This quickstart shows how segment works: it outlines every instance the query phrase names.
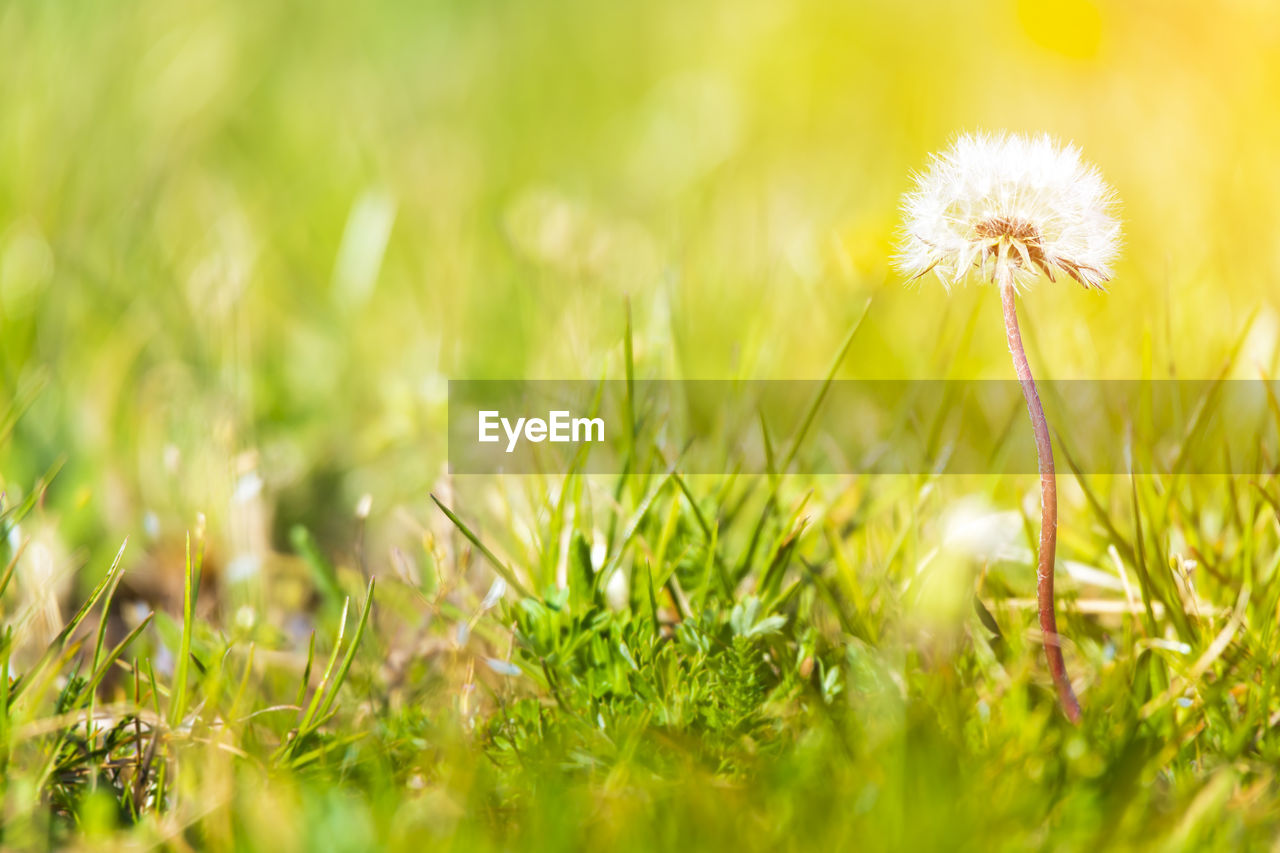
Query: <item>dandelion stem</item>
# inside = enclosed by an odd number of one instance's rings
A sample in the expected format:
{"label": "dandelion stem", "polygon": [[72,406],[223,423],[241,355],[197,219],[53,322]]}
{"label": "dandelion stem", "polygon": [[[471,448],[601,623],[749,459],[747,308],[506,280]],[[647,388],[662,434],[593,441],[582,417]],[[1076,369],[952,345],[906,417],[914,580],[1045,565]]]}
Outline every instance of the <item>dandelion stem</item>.
{"label": "dandelion stem", "polygon": [[997,282],[1000,291],[1008,343],[1017,376],[1026,401],[1035,436],[1042,495],[1042,514],[1037,571],[1037,595],[1039,619],[1048,665],[1065,714],[1074,723],[1080,723],[1081,709],[1066,673],[1054,608],[1054,581],[1057,515],[1056,475],[1049,429],[1022,343],[1016,311],[1016,299],[1012,265],[1000,262],[997,266]]}

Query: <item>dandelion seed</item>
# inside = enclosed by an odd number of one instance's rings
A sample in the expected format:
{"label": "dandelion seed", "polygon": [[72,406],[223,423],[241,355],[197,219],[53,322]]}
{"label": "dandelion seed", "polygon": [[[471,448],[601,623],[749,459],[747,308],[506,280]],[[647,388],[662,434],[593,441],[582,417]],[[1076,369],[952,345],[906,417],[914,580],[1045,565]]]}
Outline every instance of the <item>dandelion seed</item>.
{"label": "dandelion seed", "polygon": [[487,611],[496,605],[505,595],[508,586],[505,581],[500,577],[495,579],[483,600],[480,606],[480,611]]}
{"label": "dandelion seed", "polygon": [[226,577],[229,583],[240,583],[253,579],[260,574],[262,566],[262,558],[255,554],[239,554],[229,561],[226,568]]}
{"label": "dandelion seed", "polygon": [[149,510],[144,513],[142,520],[144,531],[150,539],[158,539],[161,532],[161,523],[158,516],[154,511]]}
{"label": "dandelion seed", "polygon": [[243,605],[236,610],[234,621],[236,628],[245,633],[251,632],[257,623],[257,613],[250,605]]}
{"label": "dandelion seed", "polygon": [[494,672],[503,676],[512,677],[518,676],[522,674],[520,668],[508,662],[499,659],[485,657],[484,661],[489,668]]}
{"label": "dandelion seed", "polygon": [[928,170],[917,176],[917,187],[904,198],[905,234],[896,263],[912,281],[932,271],[948,288],[975,272],[999,286],[1009,349],[1035,434],[1041,484],[1042,517],[1037,574],[1037,602],[1047,661],[1065,713],[1075,723],[1081,719],[1080,707],[1066,673],[1056,623],[1053,595],[1057,520],[1056,476],[1049,430],[1022,343],[1016,311],[1016,290],[1043,276],[1055,281],[1060,273],[1088,288],[1101,289],[1112,276],[1112,264],[1119,250],[1119,224],[1112,214],[1116,198],[1095,167],[1085,164],[1074,146],[1061,146],[1048,136],[1028,137],[1006,133],[962,135],[949,150],[934,156]]}
{"label": "dandelion seed", "polygon": [[238,479],[232,498],[236,503],[247,503],[261,494],[265,483],[257,472],[251,471]]}

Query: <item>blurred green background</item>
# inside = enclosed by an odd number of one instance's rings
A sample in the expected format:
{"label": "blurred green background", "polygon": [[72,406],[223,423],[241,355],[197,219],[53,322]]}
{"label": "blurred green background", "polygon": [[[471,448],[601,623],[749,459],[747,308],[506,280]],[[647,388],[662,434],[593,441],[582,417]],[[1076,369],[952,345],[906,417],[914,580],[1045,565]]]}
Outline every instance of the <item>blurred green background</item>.
{"label": "blurred green background", "polygon": [[61,463],[38,517],[66,572],[132,533],[146,544],[129,557],[165,549],[205,512],[214,551],[259,562],[288,549],[288,526],[304,521],[330,546],[350,541],[359,496],[373,494],[372,535],[428,513],[427,494],[443,476],[446,378],[620,378],[625,297],[635,312],[638,371],[654,378],[819,377],[868,296],[873,305],[844,370],[861,377],[1010,376],[994,293],[976,286],[947,295],[933,280],[907,289],[890,267],[900,196],[929,154],[964,129],[1044,130],[1078,143],[1120,193],[1127,245],[1109,295],[1045,284],[1023,299],[1035,370],[1048,377],[1211,376],[1248,325],[1241,375],[1274,369],[1280,209],[1280,7],[1266,0],[1201,3],[998,0],[991,2],[523,2],[7,2],[0,5],[0,391],[23,412],[0,447],[0,482],[12,503]]}

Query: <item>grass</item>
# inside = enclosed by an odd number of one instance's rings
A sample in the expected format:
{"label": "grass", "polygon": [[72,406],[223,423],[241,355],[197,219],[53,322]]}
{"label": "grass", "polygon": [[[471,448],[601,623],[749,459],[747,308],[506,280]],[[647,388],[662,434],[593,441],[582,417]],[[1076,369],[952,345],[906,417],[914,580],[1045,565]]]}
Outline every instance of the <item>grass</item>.
{"label": "grass", "polygon": [[[1064,629],[1086,716],[1078,729],[1060,714],[1037,644],[1030,521],[993,513],[1007,489],[1030,490],[1029,478],[906,476],[854,477],[686,477],[662,467],[661,447],[635,447],[631,472],[619,478],[523,477],[496,494],[526,493],[530,514],[502,531],[468,523],[468,506],[436,502],[453,533],[425,534],[421,553],[368,586],[353,613],[355,573],[330,566],[306,531],[295,531],[322,618],[302,651],[277,629],[198,616],[203,541],[187,541],[181,613],[166,634],[149,613],[108,650],[109,611],[122,577],[123,547],[100,583],[32,664],[15,662],[24,624],[9,624],[0,653],[5,689],[0,729],[7,847],[39,847],[91,840],[185,848],[415,848],[424,843],[469,849],[616,847],[954,849],[1049,847],[1234,848],[1266,844],[1277,829],[1278,604],[1280,600],[1280,505],[1276,478],[1076,476],[1064,528]],[[978,499],[1010,529],[1004,556],[957,544],[946,510]],[[19,531],[29,504],[6,509],[5,530]],[[791,460],[812,419],[807,414],[782,459]],[[11,535],[6,586],[19,556]],[[346,585],[340,609],[324,605]]]}
{"label": "grass", "polygon": [[[1268,3],[1140,5],[1082,1],[939,3],[713,0],[351,3],[292,0],[9,0],[0,10],[0,848],[313,849],[1227,849],[1271,847],[1278,834],[1280,482],[1268,453],[1280,414],[1275,396],[1250,476],[1194,475],[1224,432],[1219,381],[1277,375],[1277,93],[1276,10]],[[1107,299],[1048,285],[1025,296],[1027,347],[1060,448],[1059,617],[1084,723],[1072,727],[1057,709],[1035,626],[1036,478],[1003,473],[1003,444],[988,476],[812,475],[802,466],[833,451],[821,394],[796,406],[795,432],[764,433],[768,475],[692,475],[629,397],[625,476],[450,477],[445,471],[446,379],[622,379],[633,390],[663,379],[1011,378],[990,289],[903,288],[889,270],[899,198],[930,151],[974,127],[1048,132],[1076,141],[1122,196],[1126,249]],[[1068,379],[1204,378],[1181,432],[1164,436],[1174,476],[1096,475],[1051,389]],[[913,401],[936,425],[878,412],[936,449],[944,421],[966,401]],[[1121,459],[1129,425],[1105,412],[1091,422]],[[1008,446],[1025,439],[1021,408],[1009,411]]]}

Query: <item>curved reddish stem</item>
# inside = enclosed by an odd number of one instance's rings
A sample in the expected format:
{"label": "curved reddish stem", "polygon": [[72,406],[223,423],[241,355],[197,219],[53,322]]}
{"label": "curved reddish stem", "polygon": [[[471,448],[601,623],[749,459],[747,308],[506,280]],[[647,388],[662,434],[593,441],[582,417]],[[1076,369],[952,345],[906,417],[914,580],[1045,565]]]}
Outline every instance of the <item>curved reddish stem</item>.
{"label": "curved reddish stem", "polygon": [[1016,295],[1012,277],[1012,269],[1003,264],[997,282],[1000,291],[1009,349],[1026,402],[1035,435],[1042,496],[1042,513],[1037,570],[1037,597],[1039,618],[1048,665],[1065,714],[1074,724],[1081,721],[1081,709],[1066,672],[1054,608],[1054,579],[1057,515],[1056,476],[1052,447],[1048,426],[1022,343],[1016,311]]}

